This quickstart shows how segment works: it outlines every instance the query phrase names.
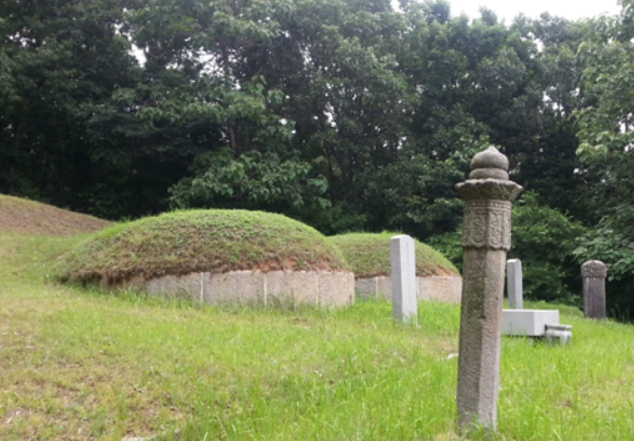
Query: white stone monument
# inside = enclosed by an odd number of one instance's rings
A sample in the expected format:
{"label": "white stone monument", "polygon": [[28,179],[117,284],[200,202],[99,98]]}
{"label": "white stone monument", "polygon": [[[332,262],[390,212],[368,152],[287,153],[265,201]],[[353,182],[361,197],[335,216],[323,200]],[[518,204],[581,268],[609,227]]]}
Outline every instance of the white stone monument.
{"label": "white stone monument", "polygon": [[507,292],[509,308],[512,309],[523,309],[523,293],[522,270],[522,265],[520,259],[509,259],[507,262]]}
{"label": "white stone monument", "polygon": [[407,235],[393,236],[390,241],[391,261],[392,305],[394,319],[407,323],[415,323],[417,315],[417,292],[415,254],[415,247],[413,239]]}

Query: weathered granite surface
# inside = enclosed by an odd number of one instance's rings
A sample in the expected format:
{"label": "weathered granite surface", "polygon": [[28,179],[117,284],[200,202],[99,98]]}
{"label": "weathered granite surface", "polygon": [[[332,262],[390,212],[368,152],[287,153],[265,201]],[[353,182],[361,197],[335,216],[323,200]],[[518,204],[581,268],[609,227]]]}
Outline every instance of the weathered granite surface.
{"label": "weathered granite surface", "polygon": [[496,429],[502,313],[506,256],[511,244],[511,203],[523,188],[508,179],[508,159],[492,146],[486,150],[475,155],[472,161],[469,180],[456,186],[465,203],[461,245],[463,249],[463,283],[461,307],[457,395],[458,426],[461,434],[468,434],[473,424],[481,425],[492,431]]}
{"label": "weathered granite surface", "polygon": [[584,314],[585,318],[602,319],[606,318],[606,302],[605,279],[607,275],[607,270],[606,265],[602,262],[597,260],[594,260],[583,263],[581,267],[581,273],[583,284],[583,292]]}
{"label": "weathered granite surface", "polygon": [[[462,286],[462,277],[458,276],[430,276],[428,277],[417,277],[416,282],[417,286],[416,295],[418,301],[425,301],[429,300],[450,303],[460,303]],[[355,288],[357,292],[363,298],[382,298],[391,301],[392,295],[391,278],[384,276],[376,276],[378,277],[356,279],[355,284]]]}
{"label": "weathered granite surface", "polygon": [[169,275],[148,280],[137,278],[109,286],[108,289],[133,287],[131,288],[142,289],[155,296],[184,299],[199,303],[214,304],[230,303],[237,304],[253,304],[270,305],[290,303],[336,307],[354,304],[355,292],[354,275],[350,272],[282,271],[261,272],[257,271],[235,271],[218,274],[205,272],[176,276]]}

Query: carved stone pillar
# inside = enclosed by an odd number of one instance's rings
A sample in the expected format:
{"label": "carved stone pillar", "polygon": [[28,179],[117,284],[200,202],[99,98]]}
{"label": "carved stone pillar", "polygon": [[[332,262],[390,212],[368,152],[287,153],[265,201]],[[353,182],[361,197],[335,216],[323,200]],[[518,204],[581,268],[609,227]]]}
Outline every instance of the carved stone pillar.
{"label": "carved stone pillar", "polygon": [[496,427],[501,335],[501,320],[505,274],[506,254],[511,245],[511,203],[523,188],[508,179],[508,159],[493,146],[488,149],[475,155],[471,163],[471,172],[467,181],[456,186],[465,203],[461,245],[463,249],[463,284],[461,309],[457,396],[458,423],[461,434],[468,433],[472,424],[494,431]]}

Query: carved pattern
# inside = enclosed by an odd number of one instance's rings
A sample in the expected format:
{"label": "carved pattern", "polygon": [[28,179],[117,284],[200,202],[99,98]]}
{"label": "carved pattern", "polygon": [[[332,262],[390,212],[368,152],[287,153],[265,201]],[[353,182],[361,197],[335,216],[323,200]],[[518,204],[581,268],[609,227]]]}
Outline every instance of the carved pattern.
{"label": "carved pattern", "polygon": [[508,201],[490,201],[476,200],[474,201],[468,201],[465,207],[461,243],[461,247],[480,248],[484,248],[498,250],[510,250],[511,244],[511,203]]}
{"label": "carved pattern", "polygon": [[524,188],[511,181],[495,179],[471,179],[456,185],[456,189],[464,200],[494,200],[513,201]]}
{"label": "carved pattern", "polygon": [[581,267],[581,278],[604,278],[607,276],[607,272],[606,265],[602,262],[597,260],[594,260],[583,263]]}

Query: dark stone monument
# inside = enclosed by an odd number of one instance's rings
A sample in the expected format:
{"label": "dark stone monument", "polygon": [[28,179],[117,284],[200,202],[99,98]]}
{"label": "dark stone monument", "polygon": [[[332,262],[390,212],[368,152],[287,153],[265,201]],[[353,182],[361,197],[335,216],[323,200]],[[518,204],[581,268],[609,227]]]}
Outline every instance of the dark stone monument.
{"label": "dark stone monument", "polygon": [[606,265],[602,262],[597,260],[593,260],[584,263],[581,267],[581,275],[583,282],[583,292],[584,314],[585,318],[602,319],[606,318],[606,306],[605,279],[607,274]]}

